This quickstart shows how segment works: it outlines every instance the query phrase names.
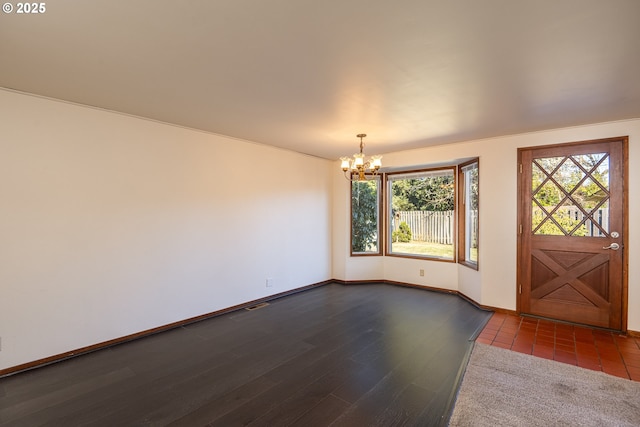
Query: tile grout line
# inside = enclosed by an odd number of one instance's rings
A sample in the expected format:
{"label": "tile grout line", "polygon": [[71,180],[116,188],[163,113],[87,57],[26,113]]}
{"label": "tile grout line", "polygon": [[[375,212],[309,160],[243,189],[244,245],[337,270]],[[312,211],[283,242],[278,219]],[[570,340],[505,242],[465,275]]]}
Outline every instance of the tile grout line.
{"label": "tile grout line", "polygon": [[627,363],[625,359],[622,351],[620,347],[616,338],[612,336],[612,338],[620,356],[620,358],[629,378],[631,379],[631,374],[628,368]]}
{"label": "tile grout line", "polygon": [[[491,323],[493,333],[485,334],[483,339],[487,341],[492,345],[504,348],[507,346],[510,351],[516,351],[525,353],[523,346],[516,346],[517,338],[522,335],[522,327],[524,323],[524,316],[498,315],[494,314],[497,323],[488,322],[486,328],[481,332],[489,331],[488,327]],[[582,366],[579,361],[579,354],[585,354],[578,350],[578,344],[577,331],[575,325],[570,325],[570,333],[566,334],[568,342],[571,342],[572,352],[564,351],[572,356],[572,361],[567,361],[568,358],[557,359],[559,333],[558,328],[558,323],[551,321],[553,328],[553,338],[550,359],[562,363],[571,364],[586,369],[603,372],[613,376],[624,377],[607,372],[616,370],[610,368],[605,371],[602,356],[602,351],[598,343],[597,335],[593,333],[593,329],[586,327],[589,331],[590,339],[587,344],[592,348],[597,356],[598,370],[591,366]],[[626,350],[621,347],[613,332],[607,332],[605,336],[613,341],[614,347],[621,362],[618,366],[624,369],[627,380],[635,381],[629,369],[627,359],[625,358]],[[538,340],[541,330],[540,318],[535,321],[534,335],[530,345],[528,354],[533,355],[534,357],[549,358],[542,356],[536,356],[535,350],[538,345]],[[508,324],[515,326],[515,332],[508,332],[502,329]],[[510,344],[500,341],[496,341],[501,332],[503,337],[507,336]],[[633,337],[631,337],[633,343],[638,350],[640,350],[640,343]],[[507,322],[510,317],[518,318],[517,322]],[[527,342],[525,337],[522,342]],[[491,335],[490,339],[486,336]]]}

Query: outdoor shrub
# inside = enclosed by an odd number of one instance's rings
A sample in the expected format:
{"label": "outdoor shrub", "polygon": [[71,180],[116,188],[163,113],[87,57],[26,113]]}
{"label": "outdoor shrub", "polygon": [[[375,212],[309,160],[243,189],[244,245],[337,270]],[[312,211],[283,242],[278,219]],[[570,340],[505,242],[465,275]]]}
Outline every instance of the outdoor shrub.
{"label": "outdoor shrub", "polygon": [[399,224],[399,229],[392,232],[392,238],[393,242],[397,242],[408,243],[411,241],[412,235],[411,229],[407,223],[403,221]]}

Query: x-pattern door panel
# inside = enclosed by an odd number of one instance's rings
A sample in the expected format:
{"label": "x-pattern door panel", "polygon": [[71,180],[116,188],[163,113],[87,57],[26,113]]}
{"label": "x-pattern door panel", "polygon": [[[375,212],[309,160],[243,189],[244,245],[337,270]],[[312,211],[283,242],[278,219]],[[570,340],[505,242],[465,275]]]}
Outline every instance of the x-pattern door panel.
{"label": "x-pattern door panel", "polygon": [[521,292],[519,300],[520,311],[529,314],[620,330],[623,326],[622,308],[623,304],[624,180],[623,170],[626,139],[617,139],[519,150],[521,173],[519,185],[519,220],[521,225],[519,239],[519,280]]}

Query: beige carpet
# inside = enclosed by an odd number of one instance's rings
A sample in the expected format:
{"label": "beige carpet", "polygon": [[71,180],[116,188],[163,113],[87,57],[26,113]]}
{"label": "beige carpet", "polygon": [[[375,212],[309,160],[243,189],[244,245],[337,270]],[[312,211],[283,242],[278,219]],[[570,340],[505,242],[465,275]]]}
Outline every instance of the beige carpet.
{"label": "beige carpet", "polygon": [[472,352],[455,404],[449,426],[640,426],[640,383],[577,367],[477,343]]}

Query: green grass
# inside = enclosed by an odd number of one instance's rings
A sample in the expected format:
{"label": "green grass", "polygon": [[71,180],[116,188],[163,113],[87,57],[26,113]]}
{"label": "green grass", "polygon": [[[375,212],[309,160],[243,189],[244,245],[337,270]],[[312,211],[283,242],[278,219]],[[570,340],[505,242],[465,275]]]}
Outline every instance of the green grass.
{"label": "green grass", "polygon": [[471,248],[471,261],[473,261],[477,262],[478,258],[478,249],[476,248]]}
{"label": "green grass", "polygon": [[454,259],[454,252],[453,245],[449,245],[416,241],[412,241],[408,243],[394,242],[392,244],[392,252],[397,253],[421,255],[450,259]]}

